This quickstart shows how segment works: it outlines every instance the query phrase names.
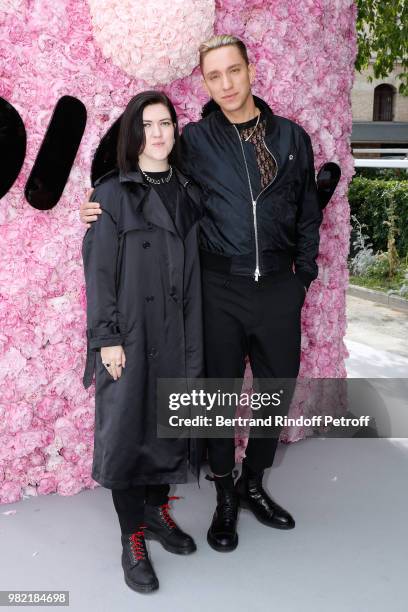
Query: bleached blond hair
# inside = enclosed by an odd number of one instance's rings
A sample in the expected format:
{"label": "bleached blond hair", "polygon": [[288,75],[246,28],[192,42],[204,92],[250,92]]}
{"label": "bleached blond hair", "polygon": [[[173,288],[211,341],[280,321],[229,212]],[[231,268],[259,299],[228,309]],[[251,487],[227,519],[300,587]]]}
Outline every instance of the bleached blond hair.
{"label": "bleached blond hair", "polygon": [[239,50],[241,54],[247,65],[249,64],[247,49],[244,43],[238,38],[232,35],[223,34],[225,35],[218,35],[214,36],[200,44],[199,49],[199,58],[200,68],[202,69],[203,62],[204,58],[210,51],[227,46],[236,46]]}

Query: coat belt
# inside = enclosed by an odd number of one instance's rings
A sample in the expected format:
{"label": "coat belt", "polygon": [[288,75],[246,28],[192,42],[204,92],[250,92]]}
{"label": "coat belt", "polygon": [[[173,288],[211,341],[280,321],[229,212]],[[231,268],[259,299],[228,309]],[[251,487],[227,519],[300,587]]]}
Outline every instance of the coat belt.
{"label": "coat belt", "polygon": [[87,350],[85,368],[83,378],[83,384],[86,389],[91,385],[95,369],[96,357],[96,351],[90,348],[89,336],[89,332],[87,330]]}

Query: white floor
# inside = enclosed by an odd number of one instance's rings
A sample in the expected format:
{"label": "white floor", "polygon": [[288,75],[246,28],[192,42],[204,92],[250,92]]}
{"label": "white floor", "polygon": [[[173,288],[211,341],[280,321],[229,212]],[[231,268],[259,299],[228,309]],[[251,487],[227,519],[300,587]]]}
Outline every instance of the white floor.
{"label": "white floor", "polygon": [[349,377],[358,378],[408,378],[408,312],[391,309],[386,306],[348,295],[347,300],[347,332],[345,340],[350,356],[346,361],[347,372]]}
{"label": "white floor", "polygon": [[[273,468],[269,471],[267,487],[273,497],[293,514],[297,522],[294,530],[286,532],[262,526],[248,511],[241,511],[239,521],[239,547],[231,554],[216,553],[206,543],[206,533],[216,500],[213,485],[202,478],[200,489],[194,482],[178,486],[173,493],[185,497],[174,502],[174,517],[195,539],[199,550],[191,556],[181,557],[165,552],[158,543],[149,543],[150,553],[160,581],[160,591],[149,595],[139,595],[125,586],[120,561],[121,548],[119,527],[109,491],[101,488],[69,497],[43,496],[0,507],[0,590],[70,590],[70,610],[77,612],[165,611],[170,612],[273,612],[404,612],[408,611],[407,560],[408,524],[407,520],[408,494],[406,485],[408,440],[311,438],[294,444],[279,446]],[[397,329],[391,312],[394,338],[391,351],[386,350],[386,329],[369,345],[369,337],[374,338],[374,324],[369,334],[361,337],[361,313],[368,310],[362,304],[360,313],[351,323],[346,341],[350,356],[347,362],[348,376],[360,378],[408,378],[408,355],[399,339],[406,325],[405,318],[399,321]]]}
{"label": "white floor", "polygon": [[[119,530],[109,491],[100,488],[70,497],[45,496],[2,507],[0,512],[1,562],[0,589],[61,589],[70,591],[70,609],[76,612],[151,611],[186,612],[206,610],[217,612],[235,611],[329,612],[406,612],[408,605],[406,582],[408,527],[406,517],[408,498],[406,483],[407,447],[382,439],[325,439],[313,438],[289,446],[280,445],[274,465],[269,475],[268,488],[273,496],[292,512],[297,521],[296,528],[288,532],[271,529],[260,524],[246,511],[241,512],[239,523],[239,546],[233,553],[221,554],[210,549],[206,542],[206,533],[214,502],[214,485],[203,479],[200,490],[195,483],[178,486],[176,493],[186,498],[174,502],[174,517],[196,539],[198,550],[192,556],[180,557],[164,551],[158,543],[150,543],[150,551],[160,582],[159,592],[141,596],[124,585],[121,568]],[[18,510],[15,514],[3,515],[10,509]]]}
{"label": "white floor", "polygon": [[357,378],[408,378],[408,357],[390,351],[377,349],[362,343],[346,339],[345,343],[349,352],[350,356],[346,361],[346,365],[348,377]]}

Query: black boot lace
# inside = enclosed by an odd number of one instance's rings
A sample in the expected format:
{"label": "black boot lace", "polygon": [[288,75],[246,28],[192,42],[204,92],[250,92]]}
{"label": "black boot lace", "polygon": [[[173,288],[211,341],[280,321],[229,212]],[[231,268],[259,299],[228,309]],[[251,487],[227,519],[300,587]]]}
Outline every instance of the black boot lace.
{"label": "black boot lace", "polygon": [[219,515],[222,520],[227,526],[231,524],[232,525],[236,522],[237,508],[237,504],[236,495],[234,491],[222,491],[222,497],[218,505]]}

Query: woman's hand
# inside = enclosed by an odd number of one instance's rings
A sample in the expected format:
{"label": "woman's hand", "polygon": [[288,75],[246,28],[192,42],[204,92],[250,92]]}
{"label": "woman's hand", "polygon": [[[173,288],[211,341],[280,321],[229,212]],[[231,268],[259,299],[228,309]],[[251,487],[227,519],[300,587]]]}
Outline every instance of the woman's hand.
{"label": "woman's hand", "polygon": [[110,347],[101,347],[101,356],[102,362],[109,373],[113,377],[115,381],[120,378],[122,373],[122,369],[125,367],[126,359],[125,353],[122,346],[114,346]]}
{"label": "woman's hand", "polygon": [[86,192],[86,199],[82,203],[80,207],[80,220],[85,224],[87,228],[90,228],[92,223],[98,219],[98,215],[103,214],[99,203],[95,202],[90,202],[89,200],[94,190],[91,189]]}

